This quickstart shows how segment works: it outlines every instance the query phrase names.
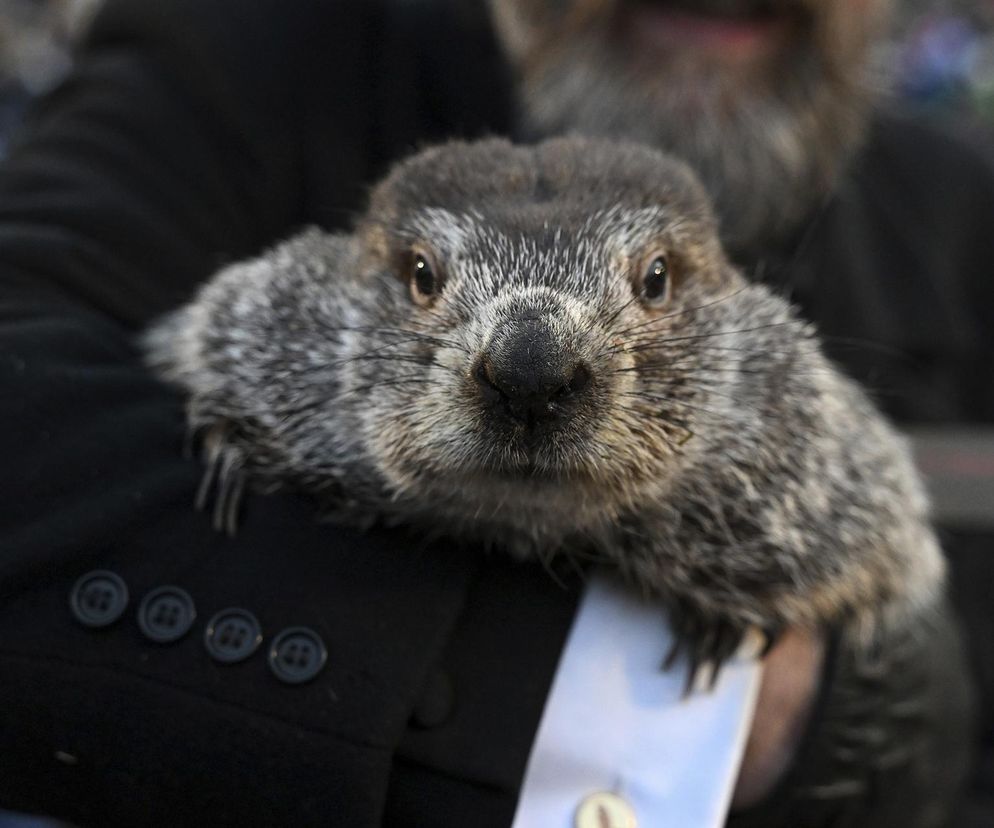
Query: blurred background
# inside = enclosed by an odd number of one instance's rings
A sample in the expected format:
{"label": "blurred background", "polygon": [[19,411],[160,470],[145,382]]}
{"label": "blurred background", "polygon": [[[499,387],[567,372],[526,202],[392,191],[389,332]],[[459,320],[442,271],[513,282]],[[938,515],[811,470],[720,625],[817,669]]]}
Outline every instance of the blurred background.
{"label": "blurred background", "polygon": [[934,111],[938,115],[961,116],[982,121],[988,126],[994,126],[994,0],[895,0],[895,23],[892,36],[878,55],[880,79],[886,89],[901,105]]}
{"label": "blurred background", "polygon": [[[894,0],[895,12],[891,37],[882,45],[877,56],[875,80],[898,105],[955,120],[982,133],[988,128],[994,129],[994,0]],[[71,68],[71,44],[82,36],[102,0],[0,0],[0,156],[4,151],[29,101],[57,84]]]}
{"label": "blurred background", "polygon": [[[968,130],[994,153],[994,0],[895,0],[895,13],[891,36],[883,43],[877,55],[874,81],[896,106],[928,117],[943,118],[958,129]],[[102,0],[0,0],[0,158],[5,154],[31,100],[56,86],[72,67],[72,44],[81,38]],[[35,818],[0,812],[0,828],[52,828],[53,823]]]}

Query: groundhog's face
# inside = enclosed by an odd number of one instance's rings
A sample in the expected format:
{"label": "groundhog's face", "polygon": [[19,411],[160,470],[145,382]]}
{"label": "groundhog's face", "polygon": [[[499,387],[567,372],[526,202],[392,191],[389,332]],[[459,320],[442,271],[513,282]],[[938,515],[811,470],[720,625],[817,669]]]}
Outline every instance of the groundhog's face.
{"label": "groundhog's face", "polygon": [[370,390],[363,440],[396,495],[423,500],[427,508],[514,523],[540,534],[538,523],[564,517],[563,509],[582,509],[586,519],[615,513],[664,487],[698,432],[719,377],[720,348],[735,343],[707,338],[721,327],[719,303],[740,285],[718,248],[711,214],[687,169],[651,151],[562,140],[531,150],[493,142],[426,154],[405,165],[374,194],[372,217],[360,230],[360,279],[377,298],[378,314],[389,334],[355,339],[348,384]]}

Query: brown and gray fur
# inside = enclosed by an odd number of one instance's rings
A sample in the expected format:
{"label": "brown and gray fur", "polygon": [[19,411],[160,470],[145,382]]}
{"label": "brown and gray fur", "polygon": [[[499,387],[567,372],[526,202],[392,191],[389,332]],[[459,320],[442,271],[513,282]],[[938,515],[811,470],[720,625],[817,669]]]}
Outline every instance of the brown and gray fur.
{"label": "brown and gray fur", "polygon": [[[747,627],[839,625],[859,635],[931,610],[941,590],[943,563],[927,519],[927,504],[905,446],[859,390],[823,357],[815,331],[766,288],[748,283],[724,256],[707,199],[688,167],[652,149],[564,138],[528,148],[498,140],[433,148],[400,165],[373,193],[368,211],[351,236],[310,230],[252,261],[227,267],[150,336],[151,360],[161,374],[188,392],[190,425],[205,436],[211,483],[220,484],[219,517],[232,522],[244,481],[265,492],[287,486],[315,493],[332,513],[351,519],[375,518],[488,543],[522,556],[584,555],[611,564],[673,611],[681,631],[718,662],[730,653]],[[531,335],[547,352],[531,354],[539,368],[511,366],[526,373],[565,360],[567,383],[584,374],[550,422],[524,423],[506,418],[485,374]],[[426,252],[444,283],[430,302],[412,301],[412,250]],[[670,270],[669,293],[653,304],[641,292],[645,262],[665,253]]]}

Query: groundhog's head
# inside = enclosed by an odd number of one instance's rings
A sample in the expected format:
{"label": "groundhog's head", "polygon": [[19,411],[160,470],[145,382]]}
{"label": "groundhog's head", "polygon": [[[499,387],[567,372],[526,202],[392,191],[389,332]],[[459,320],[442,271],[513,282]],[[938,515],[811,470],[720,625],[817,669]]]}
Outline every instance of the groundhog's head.
{"label": "groundhog's head", "polygon": [[741,286],[720,251],[711,210],[699,184],[684,165],[647,148],[570,139],[519,148],[502,141],[449,145],[422,154],[400,166],[373,194],[370,210],[357,231],[358,278],[378,300],[376,324],[411,333],[372,336],[354,344],[350,370],[368,391],[364,423],[367,448],[394,490],[438,504],[457,499],[453,516],[516,523],[538,530],[552,519],[583,523],[578,514],[615,513],[664,486],[697,431],[717,376],[703,367],[716,355],[704,340],[722,316],[706,310]]}

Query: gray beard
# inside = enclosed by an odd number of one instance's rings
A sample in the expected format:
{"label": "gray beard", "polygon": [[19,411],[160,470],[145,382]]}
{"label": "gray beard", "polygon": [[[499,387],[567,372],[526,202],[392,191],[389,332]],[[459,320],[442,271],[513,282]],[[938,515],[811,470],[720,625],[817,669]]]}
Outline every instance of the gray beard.
{"label": "gray beard", "polygon": [[868,118],[870,97],[863,79],[863,65],[837,60],[838,66],[817,65],[814,55],[796,55],[773,90],[735,89],[740,80],[728,78],[725,72],[702,78],[699,66],[669,67],[661,79],[622,63],[603,43],[591,38],[540,62],[525,73],[521,99],[524,132],[537,137],[571,132],[639,141],[664,149],[684,159],[697,171],[715,203],[725,245],[733,257],[742,262],[758,260],[763,250],[785,239],[827,198],[842,166],[860,144]]}

